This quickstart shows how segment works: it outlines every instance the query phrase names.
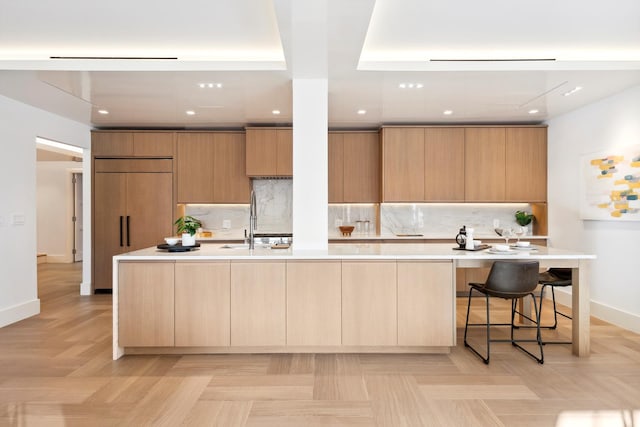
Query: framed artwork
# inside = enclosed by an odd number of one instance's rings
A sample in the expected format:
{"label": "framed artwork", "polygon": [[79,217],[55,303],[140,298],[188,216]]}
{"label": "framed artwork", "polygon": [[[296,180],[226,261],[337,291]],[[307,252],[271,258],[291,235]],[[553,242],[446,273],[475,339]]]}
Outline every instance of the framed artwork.
{"label": "framed artwork", "polygon": [[640,202],[638,198],[640,191],[640,145],[635,145],[581,156],[581,165],[582,181],[580,214],[582,219],[593,220],[640,221]]}

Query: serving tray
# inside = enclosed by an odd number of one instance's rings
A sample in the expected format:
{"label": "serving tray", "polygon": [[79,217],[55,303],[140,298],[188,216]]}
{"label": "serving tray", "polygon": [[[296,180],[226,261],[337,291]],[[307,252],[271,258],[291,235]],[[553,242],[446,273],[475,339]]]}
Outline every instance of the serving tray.
{"label": "serving tray", "polygon": [[455,250],[476,251],[485,250],[483,249],[488,249],[490,246],[486,244],[482,244],[477,246],[472,249],[469,249],[457,247],[452,248]]}
{"label": "serving tray", "polygon": [[157,245],[157,248],[162,250],[166,250],[169,252],[186,252],[195,250],[200,247],[200,243],[196,243],[195,245],[189,246],[182,246],[181,242],[175,245],[169,245],[165,243]]}

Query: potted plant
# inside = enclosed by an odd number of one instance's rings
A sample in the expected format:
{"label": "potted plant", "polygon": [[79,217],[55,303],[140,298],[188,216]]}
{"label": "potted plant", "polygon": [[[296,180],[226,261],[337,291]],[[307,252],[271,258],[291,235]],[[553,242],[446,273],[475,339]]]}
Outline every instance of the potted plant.
{"label": "potted plant", "polygon": [[[524,211],[518,210],[515,214],[515,218],[517,223],[521,226],[523,227],[527,227],[535,218],[533,214],[532,213],[528,213]],[[523,228],[523,233],[527,233],[526,229]]]}
{"label": "potted plant", "polygon": [[202,227],[202,222],[194,217],[187,215],[178,218],[175,222],[176,228],[178,233],[182,233],[182,246],[194,246],[196,242],[195,239],[195,235],[198,229]]}

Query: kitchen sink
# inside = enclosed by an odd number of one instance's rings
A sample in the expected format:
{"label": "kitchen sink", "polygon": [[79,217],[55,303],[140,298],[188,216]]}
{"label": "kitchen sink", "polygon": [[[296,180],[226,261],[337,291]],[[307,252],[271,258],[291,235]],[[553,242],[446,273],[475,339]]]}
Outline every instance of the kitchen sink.
{"label": "kitchen sink", "polygon": [[[242,243],[240,244],[226,244],[220,247],[222,249],[245,249],[245,250],[249,249],[249,244],[247,243]],[[260,249],[269,248],[270,246],[271,245],[259,244],[255,244],[255,249]]]}

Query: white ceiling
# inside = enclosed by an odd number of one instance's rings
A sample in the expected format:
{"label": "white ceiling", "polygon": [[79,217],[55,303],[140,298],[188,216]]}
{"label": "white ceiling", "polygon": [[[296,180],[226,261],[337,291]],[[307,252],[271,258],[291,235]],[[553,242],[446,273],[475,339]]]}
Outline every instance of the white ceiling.
{"label": "white ceiling", "polygon": [[[540,0],[535,3],[463,0],[440,2],[421,0],[326,0],[326,15],[316,2],[309,12],[305,3],[294,0],[220,0],[175,2],[142,0],[135,2],[113,1],[102,4],[80,0],[66,0],[64,9],[50,2],[0,0],[0,93],[96,127],[229,127],[251,123],[291,123],[292,67],[302,54],[312,57],[326,55],[329,69],[317,71],[329,79],[329,119],[331,127],[368,127],[386,123],[450,123],[541,122],[640,83],[640,1],[616,0],[615,7],[591,0]],[[326,34],[326,52],[302,50],[294,43]],[[53,56],[78,57],[125,57],[129,59],[49,59]],[[420,83],[421,89],[399,89],[399,83]],[[199,88],[198,83],[222,83],[222,88]],[[176,57],[168,60],[135,59],[131,57]],[[507,61],[503,59],[556,59],[552,61]],[[570,96],[562,95],[577,86],[584,88]],[[433,59],[464,59],[468,61],[429,61]],[[291,15],[304,20],[292,26]],[[108,109],[109,115],[97,114],[98,109]],[[442,115],[445,109],[454,110],[450,116]],[[275,108],[282,112],[277,117],[271,113]],[[476,61],[495,58],[503,61]]]}

